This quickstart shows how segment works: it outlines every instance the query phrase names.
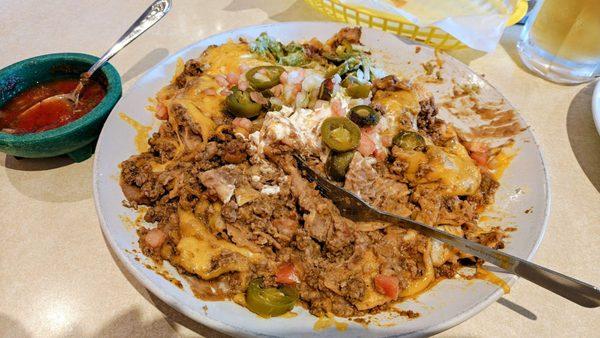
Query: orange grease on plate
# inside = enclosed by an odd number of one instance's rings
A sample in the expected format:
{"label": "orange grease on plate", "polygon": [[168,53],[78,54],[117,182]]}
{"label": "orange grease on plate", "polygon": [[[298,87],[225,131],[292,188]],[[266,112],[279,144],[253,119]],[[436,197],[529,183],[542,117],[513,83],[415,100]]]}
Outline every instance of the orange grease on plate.
{"label": "orange grease on plate", "polygon": [[516,155],[516,151],[510,150],[506,150],[509,148],[504,148],[491,159],[489,165],[494,179],[499,180],[502,176],[504,172],[508,167]]}
{"label": "orange grease on plate", "polygon": [[483,280],[496,285],[502,288],[505,294],[511,293],[510,292],[510,288],[506,282],[497,276],[493,273],[481,267],[478,267],[476,272],[473,278]]}
{"label": "orange grease on plate", "polygon": [[152,128],[151,126],[145,126],[140,123],[124,113],[120,112],[118,116],[136,130],[136,135],[134,139],[135,144],[138,152],[144,152],[148,150],[148,142],[147,144],[148,134]]}
{"label": "orange grease on plate", "polygon": [[143,219],[146,210],[147,209],[142,206],[138,211],[136,218],[134,219],[127,215],[119,215],[119,217],[121,221],[125,226],[129,228],[136,229],[140,227],[142,225]]}
{"label": "orange grease on plate", "polygon": [[127,228],[134,229],[136,228],[135,222],[129,216],[125,215],[119,215],[119,217],[121,221]]}
{"label": "orange grease on plate", "polygon": [[298,314],[294,312],[290,311],[291,312],[288,312],[278,317],[283,318],[293,318],[297,316],[298,316]]}
{"label": "orange grease on plate", "polygon": [[313,327],[313,330],[318,331],[327,329],[331,327],[335,327],[338,331],[346,331],[349,324],[345,323],[336,321],[334,316],[332,314],[328,314],[326,317],[322,317],[318,318]]}

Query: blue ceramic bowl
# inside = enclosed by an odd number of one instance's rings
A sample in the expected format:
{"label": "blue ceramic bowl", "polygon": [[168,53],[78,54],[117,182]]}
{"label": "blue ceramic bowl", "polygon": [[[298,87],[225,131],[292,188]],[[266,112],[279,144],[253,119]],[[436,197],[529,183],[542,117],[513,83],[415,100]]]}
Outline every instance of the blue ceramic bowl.
{"label": "blue ceramic bowl", "polygon": [[[0,132],[0,151],[17,157],[34,158],[43,158],[66,154],[76,161],[83,161],[92,154],[94,144],[108,115],[121,96],[122,92],[121,81],[119,74],[113,66],[107,63],[94,74],[93,78],[107,88],[107,94],[103,99],[93,110],[76,120],[58,128],[42,132],[17,135]],[[0,70],[0,107],[17,95],[27,89],[37,84],[55,79],[78,77],[99,59],[91,55],[76,53],[58,53],[39,56],[24,60]]]}

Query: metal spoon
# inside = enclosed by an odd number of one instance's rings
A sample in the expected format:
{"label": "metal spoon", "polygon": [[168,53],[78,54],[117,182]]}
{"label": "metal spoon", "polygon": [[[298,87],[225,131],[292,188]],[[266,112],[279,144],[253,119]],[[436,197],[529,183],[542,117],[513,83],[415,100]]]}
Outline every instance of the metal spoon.
{"label": "metal spoon", "polygon": [[129,28],[112,46],[112,47],[103,54],[90,68],[87,72],[81,74],[79,83],[75,89],[71,93],[54,95],[39,102],[34,105],[20,115],[23,116],[35,109],[40,105],[55,100],[65,101],[74,111],[78,105],[80,93],[95,71],[102,67],[105,63],[122,49],[134,40],[166,15],[172,7],[172,0],[156,0]]}

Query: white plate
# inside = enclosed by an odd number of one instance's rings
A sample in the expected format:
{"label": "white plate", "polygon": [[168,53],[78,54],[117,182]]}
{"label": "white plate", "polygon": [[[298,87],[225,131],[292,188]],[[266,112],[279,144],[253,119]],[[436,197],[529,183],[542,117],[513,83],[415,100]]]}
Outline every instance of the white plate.
{"label": "white plate", "polygon": [[593,93],[592,100],[592,107],[593,117],[597,131],[600,135],[600,79],[596,84],[595,89]]}
{"label": "white plate", "polygon": [[[150,98],[173,77],[177,58],[189,59],[198,57],[207,46],[242,37],[252,39],[264,31],[283,41],[306,39],[316,37],[322,40],[329,38],[343,26],[336,23],[291,22],[244,28],[215,35],[181,50],[147,72],[118,103],[105,124],[97,145],[94,166],[94,198],[103,233],[117,256],[138,281],[164,301],[182,313],[210,327],[231,334],[247,336],[286,336],[299,337],[307,335],[332,336],[360,336],[379,337],[395,335],[423,335],[436,333],[458,324],[482,310],[502,295],[502,290],[496,286],[482,281],[445,280],[416,300],[402,303],[398,307],[418,311],[422,316],[411,320],[401,317],[387,319],[396,325],[385,327],[371,324],[368,329],[351,321],[345,333],[331,329],[315,332],[312,327],[317,319],[301,308],[294,309],[300,314],[293,318],[262,319],[230,301],[206,302],[195,298],[184,283],[183,291],[143,265],[151,262],[141,256],[141,261],[136,261],[137,237],[134,230],[121,222],[124,215],[135,219],[135,214],[121,204],[124,197],[118,184],[119,163],[137,152],[134,144],[135,130],[118,116],[122,111],[143,124],[157,127],[158,123],[145,108]],[[493,209],[506,216],[502,224],[519,227],[507,243],[506,252],[525,258],[531,258],[543,236],[548,212],[549,196],[546,173],[541,155],[531,131],[528,129],[516,137],[516,146],[520,151],[503,176]],[[402,69],[406,75],[421,68],[420,62],[433,58],[433,50],[425,47],[416,55],[414,44],[390,34],[364,28],[362,41],[366,46],[392,56],[384,58],[390,69]],[[495,101],[503,99],[502,95],[466,66],[452,58],[444,56],[445,70],[460,82],[470,82],[480,84],[482,96]],[[514,283],[516,276],[499,273],[500,277],[510,284]],[[444,88],[431,88],[435,96],[441,96]],[[172,275],[178,277],[176,271],[170,268]],[[380,319],[390,318],[383,315]]]}

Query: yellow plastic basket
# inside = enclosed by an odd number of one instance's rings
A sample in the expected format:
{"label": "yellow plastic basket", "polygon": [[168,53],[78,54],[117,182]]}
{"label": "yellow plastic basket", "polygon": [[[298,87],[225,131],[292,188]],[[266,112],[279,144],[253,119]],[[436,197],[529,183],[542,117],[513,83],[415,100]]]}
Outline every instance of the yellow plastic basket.
{"label": "yellow plastic basket", "polygon": [[[309,5],[324,14],[335,20],[357,25],[375,28],[390,32],[416,40],[432,46],[439,49],[450,50],[465,48],[465,45],[451,35],[438,28],[432,27],[420,27],[409,22],[402,17],[383,12],[356,6],[351,6],[343,4],[336,0],[305,0]],[[513,25],[522,19],[526,13],[528,6],[526,0],[519,0],[514,12],[507,22],[508,26]]]}

